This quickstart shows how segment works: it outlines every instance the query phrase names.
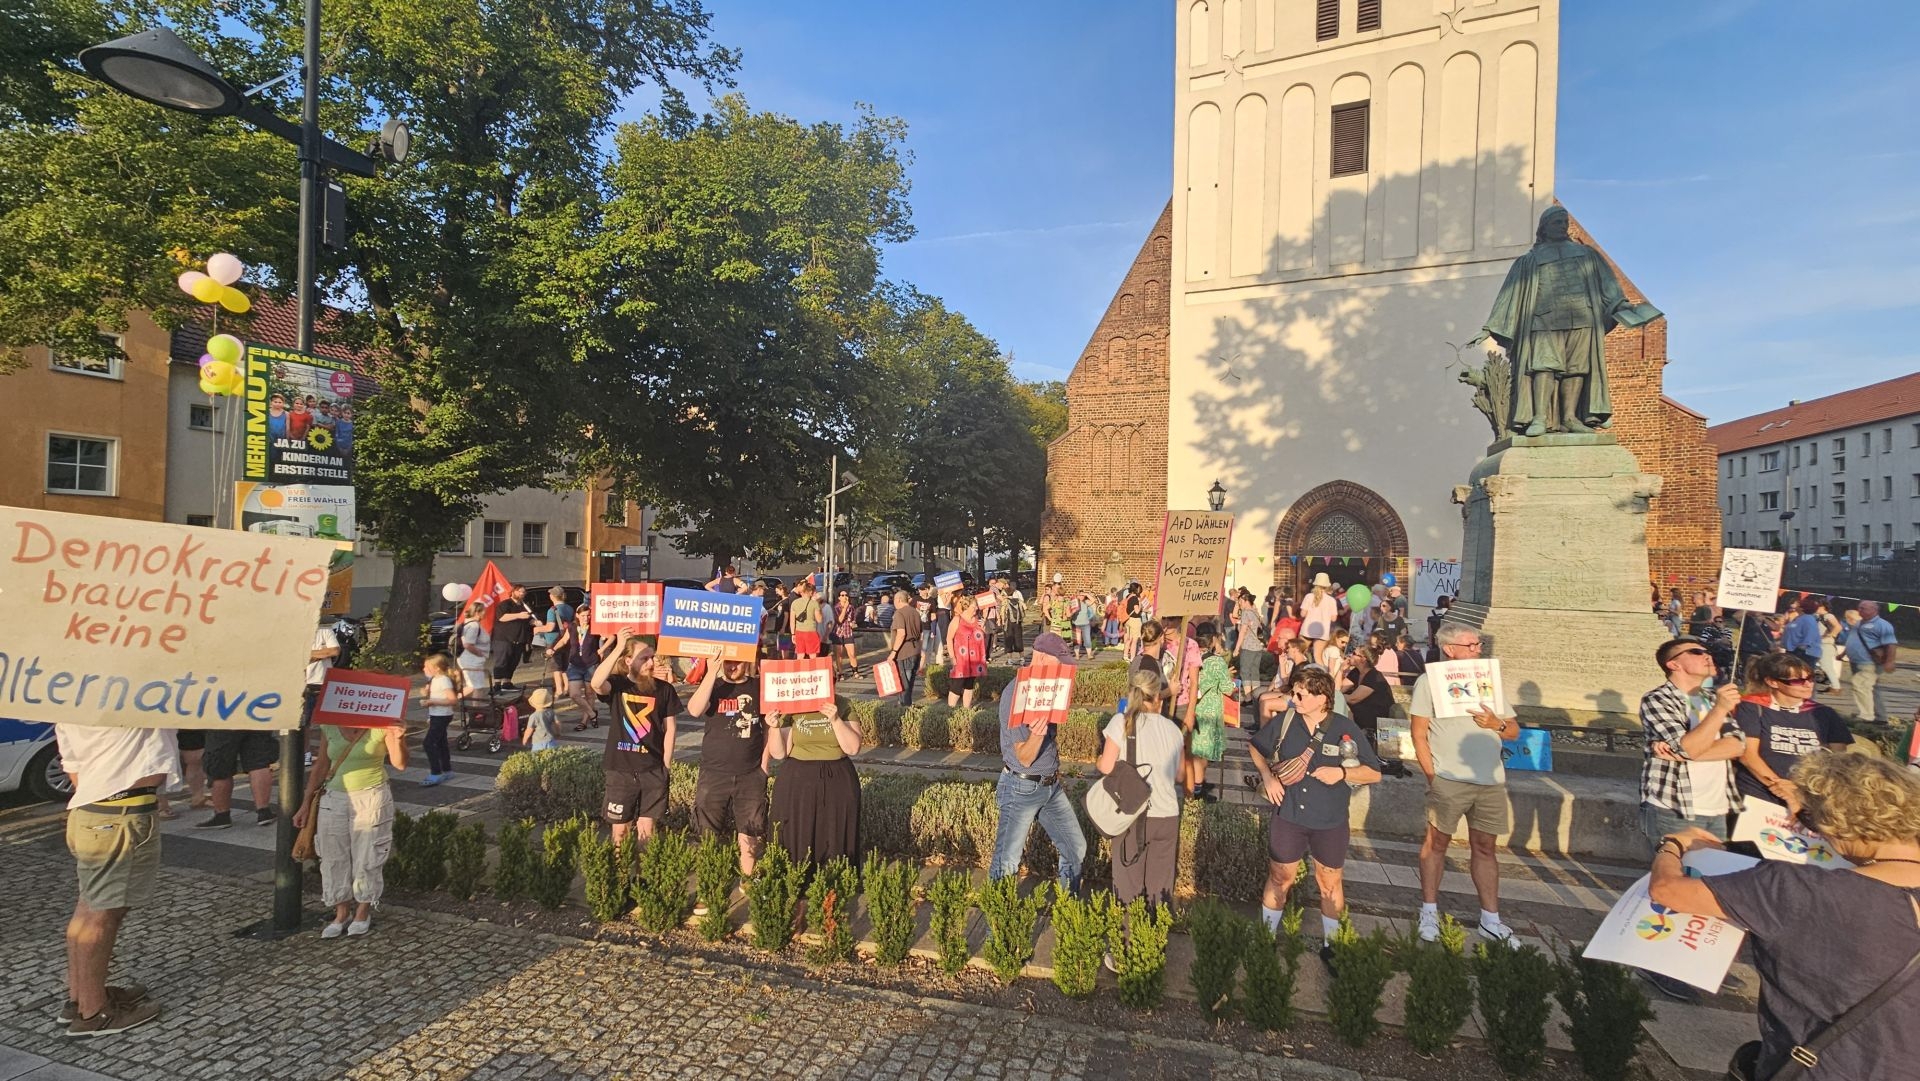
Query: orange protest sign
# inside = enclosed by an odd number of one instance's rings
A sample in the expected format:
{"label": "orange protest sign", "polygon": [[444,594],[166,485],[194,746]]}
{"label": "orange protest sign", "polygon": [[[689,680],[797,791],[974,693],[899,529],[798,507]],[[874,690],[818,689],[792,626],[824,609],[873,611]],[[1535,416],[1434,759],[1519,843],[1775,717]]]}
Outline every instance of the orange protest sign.
{"label": "orange protest sign", "polygon": [[408,677],[351,669],[331,668],[328,673],[313,713],[313,723],[362,728],[403,725],[410,684]]}
{"label": "orange protest sign", "polygon": [[788,715],[817,711],[834,700],[833,662],[829,657],[792,661],[764,661],[760,663],[761,681],[761,706],[763,710]]}
{"label": "orange protest sign", "polygon": [[1037,663],[1019,670],[1015,684],[1006,692],[1014,696],[1009,722],[1010,727],[1028,727],[1040,724],[1059,724],[1065,721],[1070,710],[1075,669],[1069,665]]}
{"label": "orange protest sign", "polygon": [[592,585],[592,625],[596,633],[614,637],[622,630],[631,628],[638,635],[656,635],[660,633],[660,614],[664,587],[659,583],[621,583],[601,582]]}

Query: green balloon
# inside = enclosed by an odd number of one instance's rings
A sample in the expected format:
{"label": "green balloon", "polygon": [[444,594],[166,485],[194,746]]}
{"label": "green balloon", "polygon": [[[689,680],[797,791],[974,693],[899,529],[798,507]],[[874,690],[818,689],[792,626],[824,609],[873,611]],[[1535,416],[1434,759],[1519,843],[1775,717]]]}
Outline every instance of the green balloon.
{"label": "green balloon", "polygon": [[239,339],[227,334],[219,334],[208,338],[206,352],[216,360],[231,364],[239,364],[242,352],[242,344]]}
{"label": "green balloon", "polygon": [[1357,612],[1363,610],[1370,604],[1372,597],[1371,589],[1363,584],[1355,584],[1346,591],[1346,599],[1349,609]]}

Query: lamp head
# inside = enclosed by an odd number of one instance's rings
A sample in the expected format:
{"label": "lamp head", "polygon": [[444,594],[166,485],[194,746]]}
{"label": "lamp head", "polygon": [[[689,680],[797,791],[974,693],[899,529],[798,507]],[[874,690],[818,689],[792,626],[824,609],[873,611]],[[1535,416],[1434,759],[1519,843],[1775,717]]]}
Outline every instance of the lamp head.
{"label": "lamp head", "polygon": [[78,59],[90,75],[128,95],[166,108],[207,116],[233,115],[243,105],[243,95],[172,31],[163,27],[132,34],[82,51]]}
{"label": "lamp head", "polygon": [[1212,486],[1207,492],[1209,506],[1212,511],[1218,512],[1223,509],[1227,492],[1220,481],[1216,479]]}

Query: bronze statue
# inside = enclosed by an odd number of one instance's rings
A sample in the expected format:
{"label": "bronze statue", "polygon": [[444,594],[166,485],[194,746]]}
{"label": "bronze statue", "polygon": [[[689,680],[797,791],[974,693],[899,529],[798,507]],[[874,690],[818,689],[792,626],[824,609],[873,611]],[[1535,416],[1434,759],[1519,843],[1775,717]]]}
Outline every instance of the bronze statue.
{"label": "bronze statue", "polygon": [[[1640,326],[1662,314],[1651,305],[1630,303],[1607,261],[1596,250],[1569,237],[1569,212],[1556,204],[1541,214],[1534,247],[1512,264],[1478,340],[1488,342],[1489,363],[1485,372],[1463,374],[1462,379],[1481,389],[1474,404],[1496,424],[1531,437],[1560,432],[1586,434],[1609,425],[1612,413],[1604,357],[1604,335],[1616,325]],[[1495,408],[1492,393],[1508,394],[1507,409]]]}

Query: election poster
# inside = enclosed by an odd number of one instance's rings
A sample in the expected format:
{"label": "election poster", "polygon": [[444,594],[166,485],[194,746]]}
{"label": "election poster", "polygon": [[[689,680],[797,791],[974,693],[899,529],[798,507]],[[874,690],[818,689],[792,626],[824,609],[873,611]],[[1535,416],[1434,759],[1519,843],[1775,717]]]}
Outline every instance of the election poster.
{"label": "election poster", "polygon": [[330,560],[327,593],[321,613],[333,616],[348,613],[354,573],[355,493],[351,485],[274,484],[255,481],[237,481],[234,488],[235,528],[253,533],[277,536],[310,537],[334,542],[334,552]]}
{"label": "election poster", "polygon": [[326,541],[0,506],[0,594],[8,617],[0,622],[0,715],[38,722],[152,728],[293,729],[299,726],[306,668],[326,588],[333,544]]}
{"label": "election poster", "polygon": [[1484,708],[1501,717],[1510,715],[1504,696],[1499,660],[1492,658],[1467,659],[1428,664],[1425,673],[1432,696],[1435,718],[1467,717],[1475,708]]}
{"label": "election poster", "polygon": [[591,587],[592,609],[591,624],[597,634],[615,637],[620,631],[629,629],[640,635],[659,635],[664,587],[658,583],[598,582]]}
{"label": "election poster", "polygon": [[1724,547],[1715,605],[1725,611],[1749,611],[1771,613],[1777,610],[1785,556],[1784,551],[1758,550]]}
{"label": "election poster", "polygon": [[1052,725],[1064,723],[1071,708],[1075,669],[1072,665],[1050,664],[1035,664],[1019,669],[1015,682],[1009,692],[1014,696],[1009,718],[1009,727],[1029,727],[1043,724]]}
{"label": "election poster", "polygon": [[738,661],[757,660],[762,610],[762,598],[743,595],[718,593],[701,590],[667,587],[663,591],[657,651],[660,655]]}
{"label": "election poster", "polygon": [[[1586,958],[1613,962],[1658,973],[1710,992],[1718,990],[1740,947],[1745,932],[1722,919],[1672,910],[1653,901],[1649,891],[1651,876],[1643,876],[1623,893],[1583,951]],[[1688,852],[1682,863],[1688,876],[1693,878],[1730,873],[1755,865],[1757,860],[1716,849],[1702,848]]]}
{"label": "election poster", "polygon": [[1831,869],[1853,867],[1852,863],[1840,855],[1826,838],[1802,825],[1783,806],[1748,795],[1744,801],[1744,810],[1737,818],[1731,838],[1735,842],[1752,842],[1764,858]]}
{"label": "election poster", "polygon": [[313,723],[347,727],[387,727],[404,725],[410,682],[410,677],[334,667],[330,668],[315,706]]}
{"label": "election poster", "polygon": [[354,455],[354,379],[349,362],[250,341],[244,351],[246,424],[241,478],[249,481],[342,485],[351,484]]}
{"label": "election poster", "polygon": [[1413,562],[1415,574],[1412,600],[1415,605],[1425,607],[1436,607],[1440,597],[1458,598],[1461,575],[1461,564],[1459,559],[1448,559],[1415,558]]}
{"label": "election poster", "polygon": [[1211,616],[1219,613],[1229,565],[1228,553],[1235,516],[1222,512],[1200,511],[1169,511],[1166,516],[1156,578],[1156,616],[1163,619],[1170,616]]}
{"label": "election poster", "polygon": [[789,715],[819,711],[834,700],[833,660],[828,657],[791,661],[764,661],[759,665],[761,676],[761,705],[764,711]]}

